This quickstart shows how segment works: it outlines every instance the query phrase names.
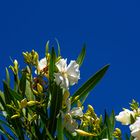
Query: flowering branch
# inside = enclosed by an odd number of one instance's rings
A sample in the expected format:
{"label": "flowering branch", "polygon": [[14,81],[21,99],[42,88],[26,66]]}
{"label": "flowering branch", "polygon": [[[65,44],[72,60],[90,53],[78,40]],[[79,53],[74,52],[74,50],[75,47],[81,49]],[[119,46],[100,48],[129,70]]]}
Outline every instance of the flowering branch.
{"label": "flowering branch", "polygon": [[6,79],[3,83],[3,91],[0,91],[0,135],[1,139],[18,139],[23,140],[28,139],[59,140],[63,140],[66,138],[71,140],[75,139],[76,140],[86,139],[93,140],[111,140],[115,139],[122,140],[121,131],[119,128],[115,128],[115,119],[125,125],[131,124],[130,127],[131,133],[133,137],[139,138],[140,129],[138,125],[140,121],[140,115],[138,105],[138,103],[134,101],[132,102],[131,107],[132,111],[126,109],[117,116],[112,112],[110,116],[105,112],[104,118],[101,116],[103,115],[97,116],[94,109],[90,104],[85,111],[84,107],[84,102],[89,94],[100,81],[108,69],[110,65],[106,65],[88,79],[75,93],[70,93],[69,89],[74,85],[77,84],[80,79],[80,67],[82,64],[86,53],[85,44],[80,54],[76,60],[71,60],[69,64],[67,63],[67,59],[65,59],[61,56],[59,44],[57,40],[58,49],[57,54],[53,46],[50,51],[49,40],[46,45],[46,50],[44,58],[39,59],[39,55],[36,51],[32,50],[31,52],[23,52],[24,61],[26,64],[26,68],[19,69],[18,61],[14,60],[12,65],[9,68],[12,70],[14,78],[14,87],[11,87],[11,76],[8,69],[6,67]]}

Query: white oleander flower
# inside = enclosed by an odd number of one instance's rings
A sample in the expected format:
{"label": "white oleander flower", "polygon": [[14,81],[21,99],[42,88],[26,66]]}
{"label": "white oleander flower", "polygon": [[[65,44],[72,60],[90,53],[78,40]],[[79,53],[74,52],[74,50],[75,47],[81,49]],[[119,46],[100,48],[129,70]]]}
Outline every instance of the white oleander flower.
{"label": "white oleander flower", "polygon": [[124,125],[129,125],[131,122],[131,115],[134,116],[134,112],[127,109],[124,109],[124,111],[120,112],[119,115],[115,116],[116,120],[120,122]]}
{"label": "white oleander flower", "polygon": [[68,90],[70,85],[73,85],[79,81],[77,80],[81,78],[80,77],[79,64],[76,63],[76,61],[72,60],[68,66],[67,65],[67,59],[60,59],[56,64],[56,65],[58,69],[58,73],[56,73],[54,74],[55,80],[57,84],[58,85],[59,85],[63,88],[67,89]]}
{"label": "white oleander flower", "polygon": [[78,117],[82,117],[83,115],[82,108],[80,107],[75,107],[70,110],[71,106],[71,103],[69,98],[67,101],[67,110],[66,114],[63,114],[64,120],[64,126],[67,130],[68,131],[74,135],[75,137],[76,133],[75,129],[79,128],[78,127],[78,122],[77,124],[76,119],[73,118]]}
{"label": "white oleander flower", "polygon": [[129,127],[131,131],[131,135],[136,138],[133,140],[140,140],[140,117],[137,117],[136,121],[131,125],[129,126],[131,127]]}

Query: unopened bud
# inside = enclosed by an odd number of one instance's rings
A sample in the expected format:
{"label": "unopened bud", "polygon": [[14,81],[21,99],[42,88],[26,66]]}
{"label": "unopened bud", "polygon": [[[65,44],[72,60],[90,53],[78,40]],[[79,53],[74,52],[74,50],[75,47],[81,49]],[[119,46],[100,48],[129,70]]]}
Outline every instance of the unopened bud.
{"label": "unopened bud", "polygon": [[11,119],[15,119],[20,117],[20,114],[16,114],[12,116],[11,115]]}
{"label": "unopened bud", "polygon": [[38,82],[37,85],[37,89],[39,93],[42,93],[43,92],[43,88]]}
{"label": "unopened bud", "polygon": [[22,100],[20,104],[21,106],[21,108],[23,108],[27,106],[27,99],[26,98]]}
{"label": "unopened bud", "polygon": [[18,61],[15,59],[13,63],[13,66],[10,65],[9,67],[13,72],[16,76],[18,73]]}
{"label": "unopened bud", "polygon": [[28,102],[27,103],[28,106],[33,106],[41,103],[37,101],[30,101]]}
{"label": "unopened bud", "polygon": [[84,136],[97,136],[97,134],[93,133],[89,133],[85,131],[79,129],[75,129],[75,130],[79,135]]}
{"label": "unopened bud", "polygon": [[119,140],[121,139],[121,130],[118,128],[116,128],[113,134],[114,137]]}

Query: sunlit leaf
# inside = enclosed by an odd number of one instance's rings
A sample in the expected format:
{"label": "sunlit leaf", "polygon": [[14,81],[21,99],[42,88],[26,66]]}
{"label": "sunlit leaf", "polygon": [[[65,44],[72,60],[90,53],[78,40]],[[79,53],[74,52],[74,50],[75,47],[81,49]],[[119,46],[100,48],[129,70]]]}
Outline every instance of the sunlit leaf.
{"label": "sunlit leaf", "polygon": [[61,56],[60,45],[58,41],[59,40],[55,38],[57,44],[58,50],[58,57]]}
{"label": "sunlit leaf", "polygon": [[86,95],[96,86],[96,85],[103,77],[109,67],[109,65],[104,66],[102,69],[101,69],[94,75],[86,82],[76,91],[72,97],[72,104],[74,104],[76,102],[78,102],[76,101],[82,98],[87,96]]}
{"label": "sunlit leaf", "polygon": [[80,65],[82,65],[86,52],[86,45],[84,43],[84,47],[83,47],[81,52],[77,59],[77,63]]}

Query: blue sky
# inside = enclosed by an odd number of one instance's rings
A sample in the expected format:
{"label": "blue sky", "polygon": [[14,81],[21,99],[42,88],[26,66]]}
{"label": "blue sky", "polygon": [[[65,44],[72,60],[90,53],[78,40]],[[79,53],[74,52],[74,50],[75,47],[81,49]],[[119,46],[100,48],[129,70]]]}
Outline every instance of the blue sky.
{"label": "blue sky", "polygon": [[[90,103],[94,106],[95,110],[98,114],[103,113],[106,108],[108,112],[114,109],[117,114],[118,114],[122,107],[129,107],[128,103],[134,98],[140,101],[139,95],[140,93],[140,86],[139,82],[140,76],[140,14],[140,3],[135,0],[131,1],[127,0],[119,0],[115,1],[107,0],[90,0],[86,1],[82,0],[73,0],[69,1],[61,0],[60,1],[48,0],[36,1],[38,0],[10,1],[0,1],[0,79],[1,83],[5,76],[5,67],[11,64],[9,57],[18,59],[21,68],[23,64],[22,52],[34,49],[39,52],[40,56],[44,56],[45,45],[47,40],[51,40],[51,44],[55,43],[54,39],[57,38],[61,46],[63,56],[69,60],[76,59],[82,47],[83,42],[87,44],[87,52],[85,60],[81,69],[81,79],[78,84],[71,90],[73,91],[83,83],[95,72],[107,63],[111,64],[110,68],[103,79],[91,93],[86,103],[86,104]],[[122,130],[127,131],[124,126]],[[2,84],[0,84],[1,90],[2,88]]]}

